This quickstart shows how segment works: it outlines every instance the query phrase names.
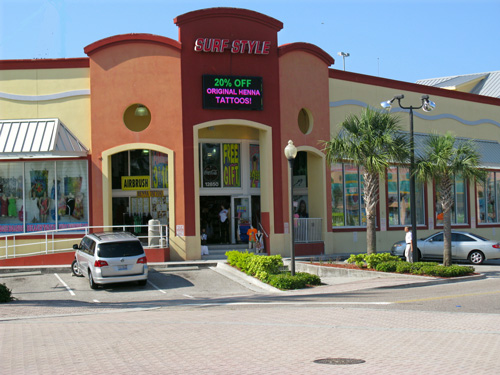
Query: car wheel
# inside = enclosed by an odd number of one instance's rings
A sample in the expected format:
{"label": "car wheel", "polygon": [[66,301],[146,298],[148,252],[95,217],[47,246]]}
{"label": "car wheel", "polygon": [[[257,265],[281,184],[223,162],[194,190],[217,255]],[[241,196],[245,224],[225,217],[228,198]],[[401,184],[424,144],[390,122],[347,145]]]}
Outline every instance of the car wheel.
{"label": "car wheel", "polygon": [[478,265],[484,262],[485,258],[483,253],[482,252],[478,250],[475,250],[471,252],[468,257],[469,262],[473,264]]}
{"label": "car wheel", "polygon": [[145,286],[147,283],[147,278],[146,280],[142,280],[138,281],[138,285],[141,286]]}
{"label": "car wheel", "polygon": [[78,267],[78,264],[76,258],[72,263],[71,268],[73,275],[78,276],[76,277],[81,277],[83,276],[80,271]]}
{"label": "car wheel", "polygon": [[88,272],[89,282],[89,284],[91,289],[96,289],[98,288],[98,284],[95,283],[92,276],[90,269]]}

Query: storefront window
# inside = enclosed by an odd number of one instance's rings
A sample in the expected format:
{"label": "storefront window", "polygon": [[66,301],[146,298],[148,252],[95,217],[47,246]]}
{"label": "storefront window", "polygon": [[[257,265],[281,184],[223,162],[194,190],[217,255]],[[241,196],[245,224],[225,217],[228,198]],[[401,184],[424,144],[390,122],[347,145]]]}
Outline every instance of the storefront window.
{"label": "storefront window", "polygon": [[[454,176],[454,182],[452,188],[453,204],[451,210],[451,224],[467,224],[467,206],[466,181],[460,176]],[[436,185],[436,225],[443,225],[443,221],[444,217],[441,205],[438,204],[440,195],[441,193],[438,187]]]}
{"label": "storefront window", "polygon": [[152,219],[159,220],[161,225],[168,225],[168,189],[169,185],[168,176],[168,155],[163,153],[151,150],[131,150],[112,155],[112,161],[113,191],[112,204],[113,226],[127,225],[129,230],[137,234],[143,234],[146,230],[148,222]]}
{"label": "storefront window", "polygon": [[260,154],[259,145],[254,144],[250,144],[250,158],[249,156],[250,164],[250,188],[260,188]]}
{"label": "storefront window", "polygon": [[204,143],[201,148],[202,162],[202,186],[206,188],[217,187],[221,187],[221,159],[220,144],[213,143]]}
{"label": "storefront window", "polygon": [[57,189],[52,188],[50,196],[52,203],[50,214],[51,219],[55,220],[56,211],[57,213],[58,228],[61,229],[82,227],[88,225],[88,191],[87,168],[87,162],[83,160],[79,161],[65,161],[57,162]]}
{"label": "storefront window", "polygon": [[[391,226],[406,226],[411,225],[410,189],[410,178],[409,169],[404,167],[392,167],[387,170],[388,202],[389,224]],[[422,182],[416,181],[415,192],[417,208],[416,215],[418,225],[423,225],[425,222],[424,217],[424,191]]]}
{"label": "storefront window", "polygon": [[23,163],[0,163],[0,233],[19,233],[24,231],[24,213],[22,197],[23,197]]}
{"label": "storefront window", "polygon": [[363,184],[363,177],[359,169],[356,165],[346,164],[334,164],[331,168],[332,200],[332,227],[339,227],[343,226],[352,227],[366,226],[366,217],[365,206],[362,192]]}
{"label": "storefront window", "polygon": [[128,150],[123,152],[112,155],[111,159],[112,167],[112,189],[121,189],[121,176],[129,176],[128,169]]}
{"label": "storefront window", "polygon": [[149,176],[150,167],[149,158],[149,154],[150,154],[149,150],[130,150],[130,176]]}
{"label": "storefront window", "polygon": [[52,230],[56,229],[55,220],[50,214],[50,209],[54,207],[54,200],[50,196],[51,189],[54,189],[55,173],[55,162],[33,162],[25,164],[25,184],[27,193],[26,198],[26,232]]}
{"label": "storefront window", "polygon": [[500,223],[498,216],[500,212],[500,204],[499,200],[500,194],[500,172],[489,172],[487,175],[486,182],[476,184],[476,196],[478,211],[478,223]]}
{"label": "storefront window", "polygon": [[344,204],[343,173],[343,164],[333,164],[331,168],[331,183],[332,205],[332,227],[340,227],[344,226]]}
{"label": "storefront window", "polygon": [[86,160],[69,160],[67,161],[54,161],[6,163],[0,163],[0,233],[15,233],[32,232],[88,226],[88,177]]}

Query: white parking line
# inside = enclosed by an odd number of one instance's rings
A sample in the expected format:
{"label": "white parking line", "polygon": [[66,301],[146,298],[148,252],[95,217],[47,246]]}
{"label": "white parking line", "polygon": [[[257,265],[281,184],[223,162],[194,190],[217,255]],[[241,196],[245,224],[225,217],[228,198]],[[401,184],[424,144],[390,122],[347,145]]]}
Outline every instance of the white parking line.
{"label": "white parking line", "polygon": [[64,281],[60,278],[58,274],[54,273],[56,274],[54,274],[58,279],[65,287],[72,296],[75,296],[75,294]]}
{"label": "white parking line", "polygon": [[100,303],[100,301],[96,299],[93,299],[93,302],[98,303]]}
{"label": "white parking line", "polygon": [[152,282],[148,280],[148,283],[154,287],[156,289],[162,293],[166,294],[166,292],[165,291],[161,289],[153,283]]}
{"label": "white parking line", "polygon": [[193,299],[194,299],[194,297],[186,294],[184,294],[182,295],[188,298]]}

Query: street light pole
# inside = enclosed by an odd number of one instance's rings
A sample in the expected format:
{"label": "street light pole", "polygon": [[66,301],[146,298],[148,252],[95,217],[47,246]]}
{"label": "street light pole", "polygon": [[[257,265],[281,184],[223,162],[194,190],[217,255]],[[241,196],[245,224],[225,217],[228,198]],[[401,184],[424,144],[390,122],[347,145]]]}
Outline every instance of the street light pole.
{"label": "street light pole", "polygon": [[394,100],[397,100],[400,108],[409,110],[410,122],[410,209],[410,213],[412,229],[411,233],[412,235],[412,262],[419,262],[419,257],[417,243],[417,228],[416,205],[416,187],[414,170],[415,172],[415,157],[414,136],[413,113],[414,109],[422,109],[427,112],[432,111],[435,107],[435,103],[429,100],[429,95],[422,95],[421,100],[421,105],[417,107],[412,106],[406,107],[401,104],[401,100],[404,98],[404,95],[398,95],[391,100],[381,103],[381,106],[385,109],[390,110]]}
{"label": "street light pole", "polygon": [[289,165],[289,183],[290,205],[290,226],[289,224],[291,239],[291,266],[290,268],[292,277],[295,275],[295,251],[294,228],[294,223],[293,200],[293,167],[295,158],[297,154],[297,150],[293,143],[293,141],[289,140],[287,145],[284,150],[285,156],[287,158]]}

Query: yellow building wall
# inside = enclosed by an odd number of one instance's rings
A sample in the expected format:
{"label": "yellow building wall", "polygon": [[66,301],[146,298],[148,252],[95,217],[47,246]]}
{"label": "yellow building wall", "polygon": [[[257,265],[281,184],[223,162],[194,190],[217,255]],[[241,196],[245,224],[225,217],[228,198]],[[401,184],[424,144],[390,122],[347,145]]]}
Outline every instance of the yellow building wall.
{"label": "yellow building wall", "polygon": [[[484,140],[500,141],[500,106],[446,97],[433,94],[429,99],[436,103],[435,111],[425,112],[421,110],[414,110],[414,133],[433,133],[444,134],[450,130],[455,136]],[[421,95],[426,94],[426,86],[422,86],[421,92],[415,92],[337,79],[330,78],[329,82],[330,108],[330,128],[332,137],[338,134],[339,124],[350,114],[359,115],[364,107],[368,105],[376,109],[381,109],[380,103],[392,99],[395,95],[405,94],[401,102],[405,106],[419,106],[421,102]],[[358,253],[366,253],[366,232],[362,230],[346,231],[345,227],[340,231],[326,232],[325,245],[325,253],[328,255]],[[377,252],[389,252],[393,243],[404,239],[404,229],[388,230],[386,206],[386,189],[385,180],[380,178],[380,223],[377,233]],[[476,211],[475,188],[474,183],[469,183],[469,198],[470,220],[473,227],[463,229],[483,236],[490,239],[500,240],[500,228],[492,228],[476,227]],[[434,225],[433,188],[432,183],[427,183],[427,213],[426,222]],[[399,113],[402,129],[409,132],[409,113]],[[417,234],[420,239],[440,230],[430,226],[429,229],[419,229]],[[392,112],[399,107],[396,100],[393,104]],[[500,159],[497,164],[500,170]]]}
{"label": "yellow building wall", "polygon": [[[11,70],[0,70],[0,115],[2,119],[24,119],[47,118],[59,118],[70,130],[87,148],[91,149],[90,134],[90,95],[89,68],[69,68],[67,69],[33,69]],[[74,96],[76,90],[83,90],[84,94]],[[55,99],[47,98],[48,95],[63,96]],[[16,99],[4,98],[8,95],[17,95]]]}

